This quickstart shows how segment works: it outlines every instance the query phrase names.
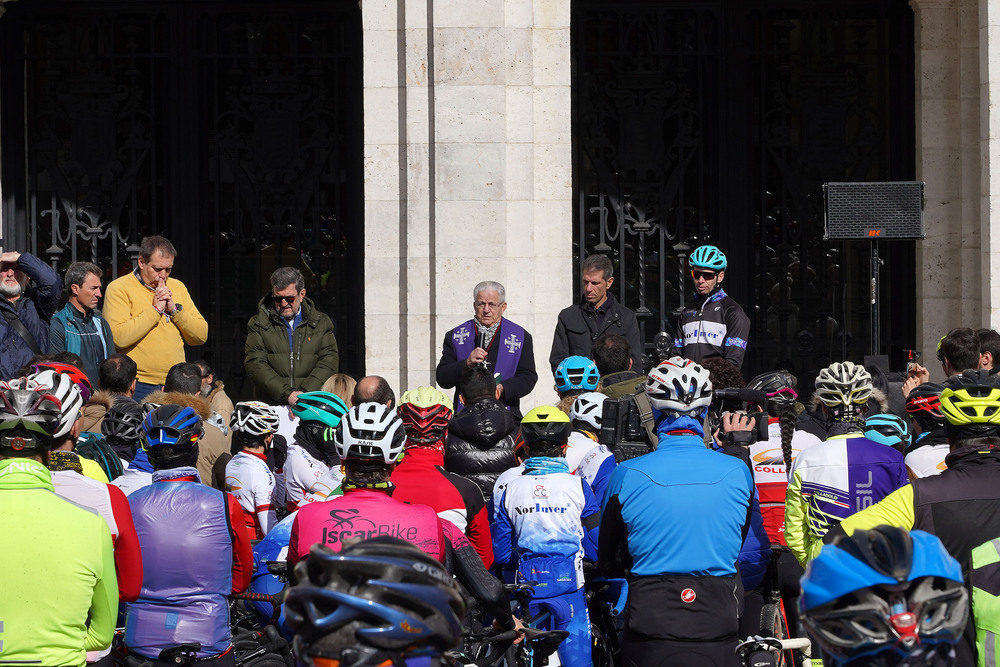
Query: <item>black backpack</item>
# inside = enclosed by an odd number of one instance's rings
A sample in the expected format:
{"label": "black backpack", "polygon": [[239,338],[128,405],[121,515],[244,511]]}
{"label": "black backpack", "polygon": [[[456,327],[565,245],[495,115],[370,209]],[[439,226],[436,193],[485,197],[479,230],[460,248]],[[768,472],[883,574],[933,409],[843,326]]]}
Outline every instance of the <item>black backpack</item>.
{"label": "black backpack", "polygon": [[122,475],[123,471],[122,461],[106,440],[101,435],[91,432],[83,432],[78,439],[74,451],[81,456],[97,462],[105,473],[110,481]]}

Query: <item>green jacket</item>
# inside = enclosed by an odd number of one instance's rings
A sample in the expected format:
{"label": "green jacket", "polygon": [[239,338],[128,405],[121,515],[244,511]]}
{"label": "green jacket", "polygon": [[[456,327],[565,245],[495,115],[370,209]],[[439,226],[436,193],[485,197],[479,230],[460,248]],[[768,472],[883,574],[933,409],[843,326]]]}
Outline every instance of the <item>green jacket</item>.
{"label": "green jacket", "polygon": [[118,591],[111,536],[107,523],[97,513],[65,500],[54,493],[50,473],[44,465],[32,459],[14,458],[0,461],[0,532],[4,535],[5,547],[0,549],[0,613],[3,624],[0,640],[0,663],[83,666],[86,662],[85,651],[107,648],[112,641],[118,609]]}
{"label": "green jacket", "polygon": [[271,305],[271,296],[260,299],[257,315],[249,320],[245,352],[245,367],[247,374],[264,400],[276,404],[285,404],[292,391],[318,391],[329,377],[339,371],[339,351],[331,319],[316,309],[313,302],[307,297],[303,298],[301,306],[302,320],[293,333],[294,344],[290,350],[287,325]]}

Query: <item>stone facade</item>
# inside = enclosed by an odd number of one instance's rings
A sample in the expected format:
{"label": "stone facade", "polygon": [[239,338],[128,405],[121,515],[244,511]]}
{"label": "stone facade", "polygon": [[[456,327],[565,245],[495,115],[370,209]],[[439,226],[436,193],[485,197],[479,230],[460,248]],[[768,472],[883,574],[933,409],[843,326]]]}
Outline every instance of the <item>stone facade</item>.
{"label": "stone facade", "polygon": [[366,365],[370,372],[382,374],[398,389],[432,383],[445,332],[472,316],[473,286],[482,280],[497,280],[507,287],[508,316],[533,334],[539,380],[534,396],[524,402],[529,406],[555,398],[547,360],[557,315],[572,299],[572,173],[570,121],[570,0],[513,0],[397,2],[362,2],[365,35]]}

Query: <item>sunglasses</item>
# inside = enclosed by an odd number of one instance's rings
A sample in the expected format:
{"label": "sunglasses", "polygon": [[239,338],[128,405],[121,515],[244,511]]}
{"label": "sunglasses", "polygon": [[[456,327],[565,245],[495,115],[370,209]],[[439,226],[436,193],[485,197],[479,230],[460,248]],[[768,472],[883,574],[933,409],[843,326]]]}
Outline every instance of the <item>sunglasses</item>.
{"label": "sunglasses", "polygon": [[293,303],[297,296],[296,294],[292,296],[273,296],[272,299],[275,304],[289,303],[289,304]]}
{"label": "sunglasses", "polygon": [[713,272],[696,271],[692,271],[692,275],[694,279],[698,279],[711,280],[717,277],[717,273]]}

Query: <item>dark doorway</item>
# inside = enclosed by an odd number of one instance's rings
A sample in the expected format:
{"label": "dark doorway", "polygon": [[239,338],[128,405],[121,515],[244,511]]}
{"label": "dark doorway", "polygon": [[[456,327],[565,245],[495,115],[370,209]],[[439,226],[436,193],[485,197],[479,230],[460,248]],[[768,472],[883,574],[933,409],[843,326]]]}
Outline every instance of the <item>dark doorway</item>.
{"label": "dark doorway", "polygon": [[0,23],[0,64],[4,246],[37,253],[62,271],[71,261],[91,260],[106,268],[108,280],[130,270],[142,236],[158,233],[169,237],[179,250],[174,275],[186,284],[211,327],[207,345],[189,350],[189,357],[208,359],[235,399],[252,395],[242,365],[246,323],[269,288],[268,276],[279,265],[299,266],[306,273],[308,294],[336,323],[343,371],[361,375],[364,361],[362,267],[363,260],[362,89],[361,17],[357,1],[223,2],[141,2],[85,3],[26,0],[10,5]]}
{"label": "dark doorway", "polygon": [[[575,256],[604,251],[617,262],[619,298],[640,315],[649,365],[657,360],[652,340],[658,331],[671,331],[675,311],[692,297],[684,258],[696,245],[718,244],[730,258],[724,288],[742,305],[753,322],[744,373],[748,378],[765,369],[788,368],[809,385],[817,370],[834,360],[860,360],[870,352],[870,242],[823,241],[823,183],[834,181],[902,181],[914,179],[913,14],[906,0],[832,1],[721,0],[714,2],[619,2],[576,0],[573,6],[573,69]],[[914,242],[881,242],[878,251],[883,260],[881,349],[899,369],[904,348],[913,347],[915,333]]]}

